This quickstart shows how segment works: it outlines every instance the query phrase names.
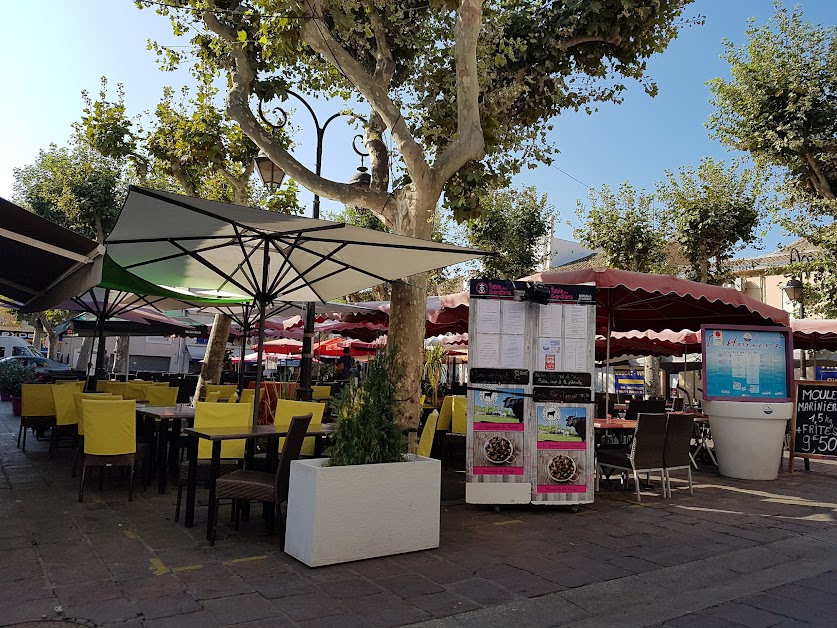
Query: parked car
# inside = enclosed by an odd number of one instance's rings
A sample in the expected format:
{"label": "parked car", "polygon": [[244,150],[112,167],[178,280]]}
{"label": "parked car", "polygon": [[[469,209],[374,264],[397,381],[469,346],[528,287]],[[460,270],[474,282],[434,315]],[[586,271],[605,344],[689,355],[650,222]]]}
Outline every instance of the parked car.
{"label": "parked car", "polygon": [[18,362],[23,363],[32,368],[39,375],[43,376],[58,372],[64,372],[73,370],[70,366],[57,361],[40,356],[26,355],[15,355],[17,356],[8,357],[0,359],[0,363],[9,362]]}

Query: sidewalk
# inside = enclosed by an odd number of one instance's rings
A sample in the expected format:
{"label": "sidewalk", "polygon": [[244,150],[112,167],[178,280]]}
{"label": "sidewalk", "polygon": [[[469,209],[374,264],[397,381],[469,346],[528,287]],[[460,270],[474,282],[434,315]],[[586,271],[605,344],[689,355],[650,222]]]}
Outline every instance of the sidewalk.
{"label": "sidewalk", "polygon": [[[236,533],[228,524],[229,512],[225,508],[214,549],[204,541],[206,507],[197,509],[195,529],[173,523],[176,483],[170,483],[168,495],[139,490],[130,504],[121,479],[106,480],[103,492],[91,481],[82,504],[77,503],[77,481],[70,477],[73,451],[64,448],[50,461],[47,444],[30,438],[25,455],[15,447],[18,423],[5,403],[0,405],[0,626],[43,620],[84,620],[89,625],[207,627],[222,625],[273,626],[393,626],[411,624],[434,626],[760,626],[833,625],[837,604],[837,465],[812,462],[812,472],[782,473],[778,482],[752,483],[725,479],[710,471],[698,473],[693,497],[675,477],[674,498],[668,501],[647,490],[637,505],[631,492],[602,490],[594,504],[576,513],[534,507],[494,511],[453,501],[442,504],[442,545],[437,550],[309,570],[279,550],[277,537],[268,535],[260,518],[255,516]],[[462,481],[462,475],[446,477],[446,486]]]}

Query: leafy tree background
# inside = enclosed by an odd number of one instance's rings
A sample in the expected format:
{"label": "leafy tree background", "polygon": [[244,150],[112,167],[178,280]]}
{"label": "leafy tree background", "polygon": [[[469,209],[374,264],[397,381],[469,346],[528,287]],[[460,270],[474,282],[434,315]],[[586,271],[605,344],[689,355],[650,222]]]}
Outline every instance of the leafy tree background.
{"label": "leafy tree background", "polygon": [[556,216],[555,208],[548,204],[546,194],[539,196],[534,185],[516,189],[512,188],[493,191],[481,199],[479,218],[466,222],[466,238],[469,244],[476,248],[496,252],[497,256],[485,256],[479,261],[481,274],[488,277],[517,279],[533,273],[540,269],[547,255],[546,239],[550,235],[553,220]]}
{"label": "leafy tree background", "polygon": [[588,198],[589,209],[579,202],[576,214],[582,225],[573,232],[583,246],[604,250],[609,266],[618,269],[639,272],[663,273],[673,271],[672,266],[667,261],[667,243],[671,235],[669,224],[654,206],[654,195],[644,190],[638,190],[628,182],[623,182],[615,193],[606,184],[597,190],[591,190]]}

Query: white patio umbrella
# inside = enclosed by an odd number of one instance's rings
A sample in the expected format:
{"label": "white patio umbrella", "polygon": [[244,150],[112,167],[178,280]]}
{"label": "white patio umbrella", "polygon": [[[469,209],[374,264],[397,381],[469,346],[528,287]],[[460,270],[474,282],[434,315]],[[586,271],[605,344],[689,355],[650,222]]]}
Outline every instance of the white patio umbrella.
{"label": "white patio umbrella", "polygon": [[[265,314],[278,301],[326,301],[385,282],[472,259],[489,253],[463,247],[395,235],[329,221],[294,216],[141,188],[132,186],[116,224],[106,242],[108,254],[123,268],[155,284],[231,292],[252,297],[259,307],[259,356],[263,350]],[[256,378],[256,396],[261,384],[261,367],[259,363]],[[258,397],[254,406],[254,419],[258,410]]]}

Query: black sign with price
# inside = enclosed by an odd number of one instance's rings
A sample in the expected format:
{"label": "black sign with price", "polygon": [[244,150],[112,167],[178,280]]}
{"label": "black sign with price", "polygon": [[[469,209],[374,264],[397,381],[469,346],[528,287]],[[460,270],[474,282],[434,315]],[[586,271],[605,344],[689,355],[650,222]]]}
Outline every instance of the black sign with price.
{"label": "black sign with price", "polygon": [[814,457],[837,458],[837,383],[821,382],[797,382],[793,424],[794,436],[793,454],[798,457]]}

